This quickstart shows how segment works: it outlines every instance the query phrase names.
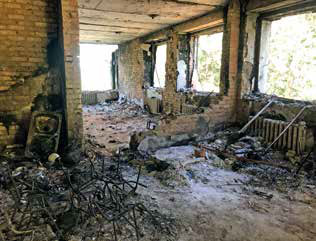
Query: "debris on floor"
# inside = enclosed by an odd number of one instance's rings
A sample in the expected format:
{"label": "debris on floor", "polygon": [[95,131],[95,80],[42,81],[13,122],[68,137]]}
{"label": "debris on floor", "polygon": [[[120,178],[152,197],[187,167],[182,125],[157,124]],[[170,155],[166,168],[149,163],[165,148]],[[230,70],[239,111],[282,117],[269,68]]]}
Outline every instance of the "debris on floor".
{"label": "debris on floor", "polygon": [[57,163],[53,166],[38,166],[35,162],[15,163],[8,159],[1,161],[1,176],[0,180],[1,190],[0,197],[1,203],[0,233],[2,240],[19,240],[19,236],[26,240],[94,240],[102,237],[102,240],[139,240],[143,238],[166,235],[170,241],[170,237],[176,237],[174,226],[175,222],[171,217],[161,214],[158,209],[142,201],[137,191],[139,186],[146,188],[140,181],[142,166],[138,168],[136,179],[123,175],[119,156],[112,160],[91,151],[77,165],[67,168]]}
{"label": "debris on floor", "polygon": [[129,148],[130,138],[134,132],[141,132],[147,130],[147,122],[150,121],[156,122],[157,117],[150,115],[140,107],[123,99],[119,101],[92,106],[84,106],[84,130],[87,142],[106,155],[110,155],[116,152],[118,148]]}
{"label": "debris on floor", "polygon": [[[148,131],[148,123],[159,123],[157,117],[147,113],[137,106],[124,100],[116,102],[84,107],[84,119],[86,142],[86,149],[84,153],[75,145],[68,148],[65,154],[52,153],[46,158],[28,158],[18,155],[18,147],[7,150],[0,155],[0,240],[21,240],[26,241],[59,240],[73,241],[94,240],[195,241],[218,240],[228,241],[235,240],[251,241],[256,240],[297,240],[315,241],[316,191],[315,165],[310,165],[314,159],[312,151],[301,156],[294,153],[272,149],[265,153],[268,143],[261,137],[244,134],[236,136],[240,128],[231,127],[207,133],[203,136],[186,135],[163,139],[157,136],[146,136]],[[249,228],[256,231],[249,235]]]}

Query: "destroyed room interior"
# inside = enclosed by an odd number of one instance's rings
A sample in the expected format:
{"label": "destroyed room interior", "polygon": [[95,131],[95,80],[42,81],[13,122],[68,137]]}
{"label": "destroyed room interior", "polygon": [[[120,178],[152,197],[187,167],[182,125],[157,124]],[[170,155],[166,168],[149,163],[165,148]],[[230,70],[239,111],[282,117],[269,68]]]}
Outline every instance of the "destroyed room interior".
{"label": "destroyed room interior", "polygon": [[316,241],[316,0],[0,0],[0,241]]}

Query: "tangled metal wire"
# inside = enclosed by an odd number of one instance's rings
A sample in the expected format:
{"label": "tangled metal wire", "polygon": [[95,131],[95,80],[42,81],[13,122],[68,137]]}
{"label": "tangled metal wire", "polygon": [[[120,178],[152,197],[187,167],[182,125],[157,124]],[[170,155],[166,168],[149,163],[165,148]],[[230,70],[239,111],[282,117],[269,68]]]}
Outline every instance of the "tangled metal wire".
{"label": "tangled metal wire", "polygon": [[[102,232],[102,226],[106,223],[112,225],[112,239],[118,241],[119,222],[123,220],[135,230],[135,234],[137,241],[139,241],[141,237],[138,224],[138,218],[146,213],[151,217],[153,222],[159,225],[154,214],[145,207],[142,203],[138,202],[133,199],[139,186],[147,187],[139,182],[142,167],[139,167],[137,178],[136,180],[126,180],[122,175],[120,158],[116,159],[116,164],[108,166],[105,162],[105,158],[95,155],[94,158],[87,163],[76,168],[69,169],[64,167],[60,167],[58,172],[54,171],[44,172],[38,169],[34,175],[27,174],[22,170],[17,173],[13,173],[10,177],[12,185],[11,191],[14,198],[14,210],[12,214],[5,213],[8,225],[15,234],[30,234],[40,219],[45,219],[45,223],[49,223],[53,229],[56,235],[58,240],[65,240],[65,234],[74,227],[84,228],[85,221],[91,218],[95,218],[99,224],[99,230],[96,235],[99,236]],[[66,228],[61,224],[60,220],[64,219],[66,214],[72,214],[73,222]],[[13,225],[13,221],[19,213],[19,221]]]}

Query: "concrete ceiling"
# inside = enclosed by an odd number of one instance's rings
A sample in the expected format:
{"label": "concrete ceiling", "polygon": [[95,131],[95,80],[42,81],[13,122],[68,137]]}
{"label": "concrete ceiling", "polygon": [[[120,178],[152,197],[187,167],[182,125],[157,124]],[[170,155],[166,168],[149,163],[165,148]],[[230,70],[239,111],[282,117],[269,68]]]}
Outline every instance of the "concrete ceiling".
{"label": "concrete ceiling", "polygon": [[80,32],[80,41],[88,43],[96,43],[119,44],[148,34],[162,29],[206,14],[216,8],[225,6],[229,0],[79,0]]}

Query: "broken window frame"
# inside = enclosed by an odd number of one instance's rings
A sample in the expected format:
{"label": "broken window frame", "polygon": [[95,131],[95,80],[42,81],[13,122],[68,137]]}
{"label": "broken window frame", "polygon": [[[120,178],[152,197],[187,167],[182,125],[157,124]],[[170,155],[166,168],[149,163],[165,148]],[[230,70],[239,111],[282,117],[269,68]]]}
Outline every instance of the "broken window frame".
{"label": "broken window frame", "polygon": [[119,89],[119,66],[118,61],[119,55],[119,51],[118,49],[112,53],[111,67],[112,83],[112,89],[114,90]]}
{"label": "broken window frame", "polygon": [[[189,69],[189,76],[187,86],[187,88],[194,90],[192,83],[195,69],[198,68],[198,65],[199,37],[205,35],[211,35],[219,33],[223,33],[223,41],[225,37],[225,34],[224,25],[220,26],[214,27],[206,29],[196,32],[189,34],[191,35],[190,46],[191,46],[190,50],[190,57],[189,64],[190,62]],[[222,87],[222,71],[220,67],[220,78],[219,91],[213,93],[218,94],[222,93],[221,89]],[[224,44],[223,42],[222,45],[222,57],[223,59]],[[209,93],[212,91],[201,91],[205,93]],[[222,66],[223,60],[221,60],[221,68]]]}
{"label": "broken window frame", "polygon": [[[252,75],[251,73],[250,81],[252,85],[252,93],[262,93],[259,88],[260,82],[260,75],[261,77],[260,71],[262,62],[261,61],[263,47],[262,45],[262,41],[264,33],[263,32],[265,27],[263,22],[272,22],[280,19],[284,17],[307,13],[316,11],[316,2],[308,2],[304,3],[267,12],[259,14],[256,23],[256,35],[255,39],[254,60],[254,67]],[[280,97],[279,98],[285,99],[287,98]]]}
{"label": "broken window frame", "polygon": [[143,87],[147,88],[149,87],[153,87],[154,85],[154,72],[155,68],[156,54],[157,48],[155,44],[151,43],[147,44],[150,46],[148,50],[143,49],[144,70],[144,80]]}

